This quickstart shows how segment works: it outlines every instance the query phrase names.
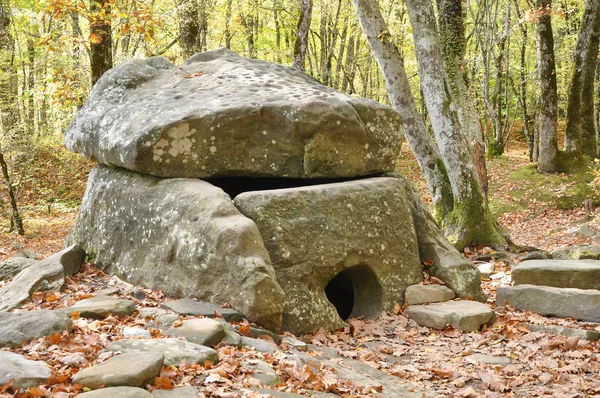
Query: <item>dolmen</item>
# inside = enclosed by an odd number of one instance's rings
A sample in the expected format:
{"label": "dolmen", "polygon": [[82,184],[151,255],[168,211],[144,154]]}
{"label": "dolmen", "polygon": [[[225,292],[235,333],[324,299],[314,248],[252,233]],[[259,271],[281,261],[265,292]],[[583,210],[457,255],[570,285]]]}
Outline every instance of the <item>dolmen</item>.
{"label": "dolmen", "polygon": [[65,133],[65,146],[98,162],[98,166],[92,171],[77,220],[66,244],[79,244],[99,267],[126,280],[175,295],[230,305],[252,321],[274,331],[286,330],[298,335],[321,327],[331,329],[342,327],[350,316],[372,318],[403,303],[406,288],[423,280],[423,264],[459,296],[484,300],[478,270],[452,247],[422,203],[415,189],[394,171],[403,137],[401,119],[393,109],[372,100],[353,97],[323,85],[313,78],[289,67],[243,57],[224,48],[194,55],[180,67],[161,57],[129,60],[105,73],[94,87],[85,106],[77,114]]}

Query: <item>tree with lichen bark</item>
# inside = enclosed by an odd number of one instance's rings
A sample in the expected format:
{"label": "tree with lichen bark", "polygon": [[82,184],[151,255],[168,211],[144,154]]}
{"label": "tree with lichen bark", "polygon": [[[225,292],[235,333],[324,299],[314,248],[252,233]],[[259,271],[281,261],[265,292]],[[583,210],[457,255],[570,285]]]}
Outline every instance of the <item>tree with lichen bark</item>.
{"label": "tree with lichen bark", "polygon": [[435,143],[424,132],[423,120],[416,120],[416,107],[409,89],[402,59],[390,40],[390,34],[381,15],[377,0],[353,0],[359,19],[384,76],[392,103],[403,116],[407,138],[425,175],[436,204],[436,215],[447,235],[458,248],[473,244],[484,244],[502,248],[507,242],[490,213],[468,140],[461,127],[456,103],[447,77],[438,36],[433,6],[430,1],[407,0],[407,5],[414,36],[421,86],[435,137]]}

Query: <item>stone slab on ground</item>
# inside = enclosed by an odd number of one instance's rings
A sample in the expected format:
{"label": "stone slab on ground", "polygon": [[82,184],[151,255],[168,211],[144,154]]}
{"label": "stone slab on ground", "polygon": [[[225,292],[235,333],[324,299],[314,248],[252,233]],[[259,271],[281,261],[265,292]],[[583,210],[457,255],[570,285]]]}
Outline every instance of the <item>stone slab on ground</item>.
{"label": "stone slab on ground", "polygon": [[54,333],[60,333],[66,330],[72,330],[72,320],[68,315],[58,311],[44,310],[29,311],[14,313],[0,312],[0,347],[9,346],[18,346],[32,339],[50,335]]}
{"label": "stone slab on ground", "polygon": [[241,365],[251,373],[253,377],[260,381],[265,386],[280,384],[281,380],[278,375],[276,371],[267,363],[261,360],[257,359],[249,359],[242,361]]}
{"label": "stone slab on ground", "polygon": [[566,288],[589,289],[600,289],[600,260],[531,260],[523,262],[512,269],[511,275],[515,285],[525,285],[523,284]]}
{"label": "stone slab on ground", "polygon": [[140,352],[160,352],[164,357],[164,363],[166,366],[173,365],[179,367],[184,360],[188,364],[202,364],[206,361],[213,363],[218,362],[218,355],[216,351],[206,346],[174,338],[163,338],[159,339],[147,339],[143,340],[133,339],[129,340],[125,339],[114,342],[104,349],[109,351],[125,353]]}
{"label": "stone slab on ground", "polygon": [[417,284],[407,287],[405,295],[405,300],[408,305],[416,305],[428,303],[445,302],[455,298],[455,293],[450,289],[445,286],[433,284],[431,285],[424,285]]}
{"label": "stone slab on ground", "polygon": [[478,330],[484,325],[490,325],[494,323],[496,319],[495,313],[485,304],[473,301],[452,301],[423,305],[417,305],[409,306],[405,312],[408,317],[416,322],[420,325],[436,329],[444,329],[449,326],[453,326],[456,329],[469,332]]}
{"label": "stone slab on ground", "polygon": [[225,336],[225,330],[223,324],[212,319],[204,318],[197,319],[190,319],[182,321],[181,325],[169,328],[165,333],[185,338],[189,341],[198,344],[212,347],[219,343]]}
{"label": "stone slab on ground", "polygon": [[85,398],[151,398],[154,396],[147,391],[141,388],[135,387],[107,387],[109,388],[104,388],[93,391],[83,393],[78,395],[78,397]]}
{"label": "stone slab on ground", "polygon": [[19,388],[25,388],[45,383],[52,376],[52,369],[45,361],[32,361],[21,355],[6,351],[0,351],[0,387],[14,378],[13,386]]}
{"label": "stone slab on ground", "polygon": [[305,395],[293,393],[285,392],[267,388],[258,388],[250,390],[258,392],[261,394],[269,396],[267,397],[280,398],[303,398],[307,396],[319,398],[335,398],[340,396],[332,393],[326,393],[318,391],[308,391]]}
{"label": "stone slab on ground", "polygon": [[136,310],[135,304],[131,300],[113,298],[113,297],[102,295],[82,300],[70,307],[61,310],[69,314],[77,311],[82,317],[97,318],[104,318],[110,314],[114,316],[123,316],[133,314]]}
{"label": "stone slab on ground", "polygon": [[154,390],[151,395],[155,398],[198,398],[198,389],[192,386],[188,386],[184,387],[181,387],[170,390]]}
{"label": "stone slab on ground", "polygon": [[0,281],[13,278],[16,275],[23,270],[37,263],[37,260],[26,257],[14,256],[7,260],[0,263]]}
{"label": "stone slab on ground", "polygon": [[557,326],[553,326],[530,324],[525,324],[525,327],[529,328],[533,332],[541,332],[569,337],[575,336],[586,340],[596,341],[600,340],[600,333],[592,330],[580,329],[565,327]]}
{"label": "stone slab on ground", "polygon": [[201,302],[188,298],[184,298],[176,300],[164,302],[161,305],[162,308],[168,309],[182,315],[204,316],[211,318],[215,317],[215,311],[222,315],[224,319],[230,322],[240,322],[243,318],[240,313],[230,308],[224,308],[208,302]]}
{"label": "stone slab on ground", "polygon": [[266,340],[253,338],[242,336],[242,344],[245,346],[249,346],[260,352],[272,354],[279,350],[279,347],[275,344],[271,342]]}
{"label": "stone slab on ground", "polygon": [[495,267],[493,263],[486,262],[481,264],[477,265],[477,268],[481,274],[483,280],[488,278],[495,273]]}
{"label": "stone slab on ground", "polygon": [[476,353],[463,357],[464,360],[471,362],[482,363],[490,365],[502,366],[506,366],[512,363],[512,359],[507,357],[501,356],[497,356],[479,353]]}
{"label": "stone slab on ground", "polygon": [[502,305],[505,301],[513,307],[523,311],[526,310],[532,311],[545,316],[570,317],[586,321],[595,322],[600,322],[600,291],[569,288],[563,288],[522,284],[522,285],[499,287],[497,291],[496,299],[497,305]]}
{"label": "stone slab on ground", "polygon": [[142,386],[147,381],[153,378],[159,374],[163,364],[164,359],[163,355],[157,352],[137,352],[117,355],[97,365],[83,369],[74,375],[72,379],[73,384],[80,384],[84,387],[92,389],[97,389],[103,387],[127,386],[136,387]]}

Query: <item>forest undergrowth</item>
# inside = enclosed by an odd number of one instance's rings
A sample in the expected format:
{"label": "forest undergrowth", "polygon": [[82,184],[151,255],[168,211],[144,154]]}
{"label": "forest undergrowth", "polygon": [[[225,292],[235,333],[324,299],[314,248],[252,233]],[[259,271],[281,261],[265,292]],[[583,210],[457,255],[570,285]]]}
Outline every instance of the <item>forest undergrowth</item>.
{"label": "forest undergrowth", "polygon": [[[600,370],[598,343],[585,340],[530,331],[524,324],[550,325],[600,331],[600,325],[569,319],[548,318],[529,312],[521,312],[495,304],[495,290],[506,282],[511,269],[505,260],[495,257],[492,248],[479,247],[464,250],[469,258],[488,254],[495,267],[496,276],[482,282],[489,303],[496,311],[499,320],[491,327],[481,332],[465,333],[449,328],[440,332],[418,326],[404,317],[402,306],[374,320],[350,320],[350,327],[331,333],[321,330],[300,338],[322,348],[323,352],[333,348],[343,357],[355,359],[397,377],[400,384],[408,383],[441,396],[468,397],[491,396],[536,396],[547,395],[563,397],[594,395],[600,392],[597,375]],[[596,219],[586,220],[582,200],[589,199],[596,205],[600,205],[594,182],[597,167],[593,162],[579,173],[572,175],[547,175],[538,173],[528,162],[525,146],[513,145],[505,155],[488,163],[491,207],[501,224],[508,229],[515,243],[550,251],[574,244],[597,244],[593,231],[600,231],[600,224]],[[8,221],[4,218],[1,225],[0,244],[0,262],[23,249],[30,249],[45,257],[60,250],[77,214],[78,206],[85,189],[87,174],[94,164],[69,153],[54,142],[52,147],[36,151],[28,176],[21,180],[19,198],[27,233],[24,238],[7,231]],[[227,397],[256,386],[256,380],[239,365],[242,358],[257,358],[268,361],[278,372],[283,382],[274,388],[284,391],[304,393],[308,390],[330,391],[344,397],[369,397],[377,393],[377,386],[353,386],[330,371],[316,373],[293,364],[284,353],[262,354],[250,348],[218,347],[220,362],[213,366],[188,366],[164,368],[152,387],[168,389],[187,384],[201,385],[204,396]],[[24,346],[12,350],[33,359],[46,361],[53,367],[53,377],[48,384],[18,392],[23,397],[70,397],[82,391],[80,387],[70,384],[70,377],[81,368],[108,357],[99,352],[112,341],[121,338],[123,326],[144,326],[146,320],[136,315],[122,318],[110,317],[103,320],[75,319],[73,332],[36,339]],[[91,296],[115,281],[88,263],[81,272],[69,280],[64,291],[56,293],[39,293],[24,309],[59,308]],[[416,184],[425,202],[429,202],[426,187],[414,159],[405,145],[399,168],[405,176]],[[162,292],[145,289],[143,301],[126,292],[119,294],[141,306],[158,306],[165,298]],[[468,360],[473,353],[510,358],[511,365],[501,366]],[[13,396],[15,391],[8,386],[0,387],[0,397]],[[426,278],[425,283],[435,283],[435,279]],[[160,336],[161,331],[153,330],[153,336]]]}

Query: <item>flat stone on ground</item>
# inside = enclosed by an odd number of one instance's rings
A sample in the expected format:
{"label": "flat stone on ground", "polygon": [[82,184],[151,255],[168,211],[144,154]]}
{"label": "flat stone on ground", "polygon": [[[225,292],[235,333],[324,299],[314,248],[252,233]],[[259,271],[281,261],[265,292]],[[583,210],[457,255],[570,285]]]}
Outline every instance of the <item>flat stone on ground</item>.
{"label": "flat stone on ground", "polygon": [[70,314],[73,312],[78,312],[82,317],[97,318],[103,318],[111,314],[114,316],[123,316],[133,314],[136,310],[135,304],[131,301],[123,299],[119,299],[107,296],[98,296],[87,299],[81,300],[74,305],[62,310]]}
{"label": "flat stone on ground", "polygon": [[172,338],[164,338],[160,339],[151,339],[141,340],[133,339],[129,340],[125,339],[114,342],[104,349],[107,351],[112,351],[125,353],[140,352],[160,352],[164,357],[164,364],[167,366],[171,365],[180,366],[183,361],[189,364],[202,364],[207,361],[215,364],[218,360],[218,355],[216,351],[203,345],[193,343],[183,340]]}
{"label": "flat stone on ground", "polygon": [[17,346],[22,344],[27,341],[37,338],[72,329],[72,322],[69,316],[59,311],[43,310],[36,310],[16,313],[0,312],[0,347],[9,346]]}
{"label": "flat stone on ground", "polygon": [[271,342],[261,339],[252,338],[244,336],[242,336],[242,341],[243,345],[251,347],[260,352],[274,354],[279,348],[277,345]]}
{"label": "flat stone on ground", "polygon": [[407,316],[412,319],[420,325],[436,329],[443,329],[448,326],[452,326],[456,329],[469,332],[478,330],[484,325],[492,325],[496,318],[495,314],[487,305],[478,302],[465,300],[463,301],[452,301],[423,305],[419,305],[409,306],[406,310]]}
{"label": "flat stone on ground", "polygon": [[52,371],[50,367],[46,362],[40,361],[32,361],[21,355],[5,351],[0,351],[0,386],[9,382],[9,380],[14,379],[13,386],[20,388],[25,388],[45,383],[52,376]]}
{"label": "flat stone on ground", "polygon": [[539,286],[522,284],[522,285],[499,287],[497,291],[496,301],[501,307],[505,301],[516,309],[523,310],[529,310],[545,316],[570,317],[586,321],[595,322],[600,322],[600,291],[569,288],[563,288],[544,286]]}
{"label": "flat stone on ground", "polygon": [[502,356],[496,356],[478,353],[475,353],[462,358],[470,362],[484,363],[484,364],[500,366],[505,366],[510,365],[512,361],[510,358]]}
{"label": "flat stone on ground", "polygon": [[108,387],[88,392],[78,395],[78,397],[85,398],[151,398],[154,396],[147,391],[141,388],[135,387]]}
{"label": "flat stone on ground", "polygon": [[138,387],[144,385],[144,383],[158,375],[163,365],[164,358],[163,355],[157,352],[137,352],[117,355],[97,365],[83,369],[73,376],[72,380],[73,384],[80,384],[84,387],[92,389],[97,389],[102,387],[127,386]]}
{"label": "flat stone on ground", "polygon": [[553,326],[530,324],[526,324],[524,325],[533,332],[541,332],[569,337],[575,336],[585,340],[596,341],[600,340],[600,333],[592,330],[580,329],[565,327],[557,326]]}
{"label": "flat stone on ground", "polygon": [[416,284],[407,287],[406,292],[405,301],[410,305],[416,305],[428,303],[444,302],[455,298],[455,293],[450,289],[445,286],[439,285],[424,285]]}
{"label": "flat stone on ground", "polygon": [[175,388],[171,390],[154,390],[151,395],[155,398],[198,398],[198,391],[194,386],[190,386]]}
{"label": "flat stone on ground", "polygon": [[565,288],[590,289],[596,289],[600,290],[600,260],[530,260],[523,262],[512,269],[512,278],[515,285],[524,285],[524,284]]}
{"label": "flat stone on ground", "polygon": [[165,332],[168,334],[185,338],[189,341],[198,344],[212,347],[219,343],[225,336],[224,326],[220,323],[212,319],[204,318],[200,318],[198,319],[194,319],[184,320],[180,326],[172,327]]}
{"label": "flat stone on ground", "polygon": [[261,360],[255,359],[249,359],[242,362],[242,366],[246,369],[250,371],[253,377],[257,379],[264,385],[273,385],[281,383],[281,381],[276,371],[267,363]]}
{"label": "flat stone on ground", "polygon": [[215,317],[215,311],[221,314],[226,321],[233,322],[237,322],[242,321],[243,317],[240,313],[230,308],[224,308],[208,302],[199,302],[189,298],[185,298],[177,300],[165,302],[161,304],[161,307],[171,310],[179,314],[198,316],[203,316],[211,318]]}

